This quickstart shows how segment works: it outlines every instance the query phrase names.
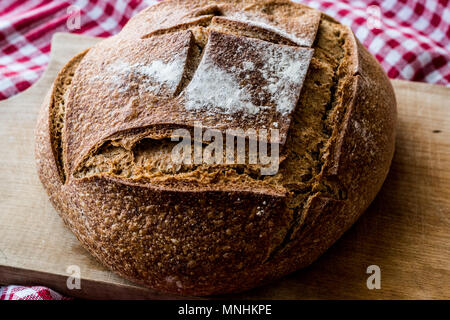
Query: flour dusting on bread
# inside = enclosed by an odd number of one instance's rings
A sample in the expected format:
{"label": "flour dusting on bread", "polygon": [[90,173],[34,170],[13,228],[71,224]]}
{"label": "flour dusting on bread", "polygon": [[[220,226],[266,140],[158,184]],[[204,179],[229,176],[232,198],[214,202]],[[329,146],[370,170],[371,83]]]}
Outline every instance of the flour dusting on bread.
{"label": "flour dusting on bread", "polygon": [[299,37],[292,33],[290,33],[274,25],[269,22],[264,20],[259,16],[259,21],[257,16],[253,17],[249,17],[242,14],[237,14],[231,18],[232,19],[228,18],[229,20],[233,20],[244,23],[250,26],[255,26],[274,33],[278,34],[278,35],[291,41],[297,45],[306,47],[310,47],[312,43],[308,37]]}
{"label": "flour dusting on bread", "polygon": [[150,63],[151,64],[139,63],[130,64],[129,62],[121,60],[116,61],[108,66],[107,70],[109,75],[110,76],[105,79],[110,81],[121,92],[125,92],[129,90],[129,83],[131,79],[137,79],[139,83],[140,88],[152,94],[158,94],[163,90],[171,94],[175,92],[182,78],[186,61],[176,55],[172,60],[166,63],[161,60],[155,60]]}
{"label": "flour dusting on bread", "polygon": [[188,87],[186,91],[187,100],[185,105],[186,110],[199,112],[204,111],[209,114],[233,114],[237,112],[242,112],[245,114],[254,115],[260,111],[260,107],[252,103],[251,94],[246,90],[240,86],[239,81],[235,78],[233,74],[217,66],[213,63],[206,62],[200,65],[195,77]]}
{"label": "flour dusting on bread", "polygon": [[186,102],[185,107],[188,111],[205,112],[212,115],[221,114],[231,115],[243,112],[243,116],[254,115],[261,111],[277,112],[284,116],[289,116],[295,108],[313,53],[313,49],[292,47],[279,45],[255,39],[239,37],[212,32],[202,60],[194,77],[186,90]]}

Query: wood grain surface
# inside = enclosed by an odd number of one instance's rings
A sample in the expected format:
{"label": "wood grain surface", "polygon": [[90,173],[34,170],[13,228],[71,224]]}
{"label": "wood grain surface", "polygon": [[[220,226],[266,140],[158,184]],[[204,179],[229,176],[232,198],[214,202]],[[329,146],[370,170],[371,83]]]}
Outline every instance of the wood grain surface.
{"label": "wood grain surface", "polygon": [[[393,81],[398,101],[399,118],[398,123],[397,149],[390,173],[379,195],[366,213],[330,250],[311,266],[266,286],[225,298],[263,299],[450,299],[450,88],[402,81]],[[44,96],[60,68],[76,53],[93,45],[98,39],[66,34],[58,34],[53,38],[51,61],[43,77],[27,91],[0,103],[0,142],[2,148],[0,158],[0,283],[45,285],[71,296],[87,298],[147,298],[158,299],[175,298],[134,285],[107,270],[88,254],[65,226],[49,202],[37,176],[34,161],[34,130],[37,113]],[[369,265],[379,265],[381,272],[381,289],[368,290],[366,283],[369,274],[365,272]],[[66,283],[68,266],[79,266],[81,273],[81,289],[68,290]]]}

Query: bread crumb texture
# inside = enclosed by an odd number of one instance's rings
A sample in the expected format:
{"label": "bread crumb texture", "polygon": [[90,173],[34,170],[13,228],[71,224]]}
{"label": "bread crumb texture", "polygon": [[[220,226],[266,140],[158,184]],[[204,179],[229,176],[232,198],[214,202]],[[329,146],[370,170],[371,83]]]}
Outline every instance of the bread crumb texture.
{"label": "bread crumb texture", "polygon": [[[103,263],[126,278],[158,290],[189,295],[204,295],[243,291],[309,265],[349,228],[375,197],[387,173],[394,149],[395,98],[388,80],[378,64],[357,41],[349,28],[311,8],[284,0],[182,1],[168,0],[148,8],[129,21],[120,34],[105,40],[74,58],[61,70],[43,107],[37,129],[36,155],[40,177],[61,217],[87,249]],[[170,141],[174,130],[182,128],[192,132],[199,120],[205,128],[223,132],[227,129],[280,129],[280,155],[277,174],[261,175],[262,164],[227,164],[224,150],[222,163],[175,164],[172,159],[172,150],[178,142]]]}

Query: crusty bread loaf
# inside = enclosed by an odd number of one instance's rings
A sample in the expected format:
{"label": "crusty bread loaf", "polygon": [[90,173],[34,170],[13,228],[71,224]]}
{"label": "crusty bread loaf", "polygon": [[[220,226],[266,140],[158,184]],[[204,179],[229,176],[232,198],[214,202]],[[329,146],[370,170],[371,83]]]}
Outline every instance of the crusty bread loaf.
{"label": "crusty bread loaf", "polygon": [[[128,279],[158,290],[186,295],[207,295],[243,291],[287,274],[312,263],[349,228],[371,203],[386,177],[394,151],[396,104],[391,84],[378,63],[357,40],[351,30],[316,10],[284,0],[206,0],[182,1],[168,0],[148,8],[130,20],[121,33],[74,57],[60,72],[44,102],[37,126],[36,155],[39,174],[52,202],[64,221],[90,253],[111,269]],[[198,163],[174,165],[171,153],[176,143],[170,139],[176,129],[194,130],[200,120],[202,126],[222,132],[227,129],[277,128],[281,134],[276,142],[280,149],[278,171],[271,175],[261,175],[261,164]]]}

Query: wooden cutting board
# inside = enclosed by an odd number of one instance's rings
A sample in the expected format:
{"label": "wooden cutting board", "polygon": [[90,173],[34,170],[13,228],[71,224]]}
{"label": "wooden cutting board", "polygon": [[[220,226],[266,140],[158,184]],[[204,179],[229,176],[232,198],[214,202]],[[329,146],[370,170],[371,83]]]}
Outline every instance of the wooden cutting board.
{"label": "wooden cutting board", "polygon": [[[260,299],[411,299],[450,298],[450,88],[402,81],[393,81],[398,101],[399,121],[396,153],[390,173],[378,197],[362,217],[330,250],[311,266],[266,286],[227,298]],[[175,298],[134,285],[108,271],[87,253],[64,225],[50,204],[37,176],[34,161],[34,130],[37,112],[46,93],[60,68],[76,53],[93,45],[98,39],[68,34],[56,34],[53,39],[50,65],[42,78],[27,91],[0,103],[0,145],[2,149],[0,157],[0,283],[45,285],[71,296],[89,298]],[[369,276],[366,272],[369,265],[378,265],[381,271],[381,289],[368,290],[366,283]],[[69,290],[66,285],[68,266],[79,266],[81,273],[81,289]]]}

